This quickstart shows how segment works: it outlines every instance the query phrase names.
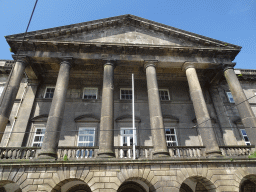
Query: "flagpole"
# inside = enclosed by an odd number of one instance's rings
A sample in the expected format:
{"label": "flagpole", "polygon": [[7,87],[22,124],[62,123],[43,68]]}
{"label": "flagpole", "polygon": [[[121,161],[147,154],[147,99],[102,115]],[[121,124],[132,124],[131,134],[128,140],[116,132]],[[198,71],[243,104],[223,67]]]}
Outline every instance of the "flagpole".
{"label": "flagpole", "polygon": [[135,135],[135,130],[136,132],[135,127],[135,118],[134,103],[134,74],[132,74],[132,113],[133,127],[133,159],[136,159],[135,146],[135,138],[136,140]]}

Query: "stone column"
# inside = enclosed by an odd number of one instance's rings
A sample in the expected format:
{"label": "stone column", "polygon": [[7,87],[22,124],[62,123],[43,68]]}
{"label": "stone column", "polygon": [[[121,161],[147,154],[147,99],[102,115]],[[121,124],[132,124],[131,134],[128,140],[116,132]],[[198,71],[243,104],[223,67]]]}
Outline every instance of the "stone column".
{"label": "stone column", "polygon": [[[24,57],[23,58],[21,61],[20,59],[16,61],[15,65],[12,71],[10,79],[9,84],[7,84],[3,93],[4,94],[2,100],[2,102],[0,108],[0,131],[1,133],[5,131],[5,128],[8,122],[11,111],[19,89],[21,81],[23,77],[24,71],[27,64],[27,59],[26,61]],[[3,135],[4,134],[0,134],[0,140],[2,139]]]}
{"label": "stone column", "polygon": [[113,96],[114,86],[114,63],[108,60],[104,66],[103,88],[102,93],[102,99],[101,116],[100,129],[99,150],[98,157],[107,158],[115,157],[114,148],[113,150],[114,144],[114,100]]}
{"label": "stone column", "polygon": [[158,157],[165,156],[169,156],[166,143],[164,126],[159,95],[158,85],[157,82],[156,67],[154,63],[156,63],[153,61],[146,61],[145,67],[146,71],[147,84],[148,94],[149,109],[152,138],[154,147],[154,155]]}
{"label": "stone column", "polygon": [[57,152],[60,134],[63,117],[65,106],[66,95],[69,81],[70,70],[71,66],[70,62],[66,59],[60,63],[60,68],[57,80],[53,98],[48,118],[46,128],[45,134],[41,150],[38,155],[40,159],[44,159],[57,158]]}
{"label": "stone column", "polygon": [[202,138],[203,144],[206,148],[206,154],[210,156],[217,156],[221,154],[215,135],[211,122],[211,121],[203,94],[198,78],[195,67],[192,63],[185,63],[184,68],[186,70],[186,74],[189,86],[191,99],[193,103],[194,108],[197,121],[197,125],[201,136]]}
{"label": "stone column", "polygon": [[248,137],[252,145],[256,145],[256,119],[251,107],[236,75],[233,68],[234,65],[225,65],[224,68],[224,74],[235,102],[237,108],[241,118],[241,120],[245,128]]}

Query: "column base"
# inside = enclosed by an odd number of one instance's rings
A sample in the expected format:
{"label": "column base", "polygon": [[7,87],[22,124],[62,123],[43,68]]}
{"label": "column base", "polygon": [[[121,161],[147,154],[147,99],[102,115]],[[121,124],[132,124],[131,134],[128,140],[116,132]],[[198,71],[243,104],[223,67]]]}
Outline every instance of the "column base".
{"label": "column base", "polygon": [[216,158],[214,157],[218,158],[223,157],[222,154],[223,153],[219,150],[214,150],[212,151],[207,151],[205,152],[206,154],[207,159],[208,158],[213,158],[211,157]]}
{"label": "column base", "polygon": [[170,152],[162,151],[155,151],[154,153],[153,151],[153,156],[157,158],[165,158],[170,156],[169,153]]}
{"label": "column base", "polygon": [[112,152],[99,152],[97,158],[115,158],[115,154]]}
{"label": "column base", "polygon": [[43,159],[56,160],[57,158],[57,154],[56,153],[42,152],[44,153],[39,153],[38,155],[38,159]]}

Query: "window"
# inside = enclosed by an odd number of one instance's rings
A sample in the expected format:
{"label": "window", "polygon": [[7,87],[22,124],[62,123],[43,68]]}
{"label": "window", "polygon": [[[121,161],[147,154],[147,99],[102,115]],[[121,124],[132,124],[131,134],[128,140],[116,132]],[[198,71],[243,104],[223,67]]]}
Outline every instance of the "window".
{"label": "window", "polygon": [[177,138],[175,129],[173,128],[166,128],[165,131],[166,140],[167,146],[178,146]]}
{"label": "window", "polygon": [[0,85],[0,97],[2,94],[4,89],[4,85]]}
{"label": "window", "polygon": [[228,98],[230,103],[235,103],[235,102],[231,93],[232,92],[226,92]]}
{"label": "window", "polygon": [[248,137],[246,132],[245,129],[240,129],[241,132],[246,145],[251,145],[251,144]]}
{"label": "window", "polygon": [[131,100],[132,98],[132,89],[128,88],[124,88],[120,89],[120,99],[123,100]]}
{"label": "window", "polygon": [[[77,146],[81,147],[85,146],[90,147],[94,146],[95,140],[95,128],[86,128],[82,127],[80,128],[79,128],[77,144]],[[81,157],[80,158],[86,157],[84,158],[91,157],[92,157],[94,151],[86,149],[82,149],[77,151],[76,156],[77,158]]]}
{"label": "window", "polygon": [[44,99],[45,98],[53,98],[54,93],[55,89],[54,87],[47,87],[45,91]]}
{"label": "window", "polygon": [[169,91],[168,89],[159,89],[159,94],[160,100],[170,100]]}
{"label": "window", "polygon": [[37,128],[36,127],[35,132],[32,145],[34,147],[41,147],[42,145],[45,133],[45,128]]}
{"label": "window", "polygon": [[83,99],[97,99],[98,88],[85,88],[84,90]]}
{"label": "window", "polygon": [[[121,128],[120,133],[121,135],[120,140],[120,145],[123,146],[133,146],[133,141],[135,142],[135,145],[137,145],[137,140],[136,131],[136,127],[135,130],[132,129],[134,128]],[[121,150],[121,152],[120,157],[123,158],[131,158],[132,154],[132,151],[129,149],[125,149]],[[135,132],[135,140],[133,140],[133,132],[134,130]]]}

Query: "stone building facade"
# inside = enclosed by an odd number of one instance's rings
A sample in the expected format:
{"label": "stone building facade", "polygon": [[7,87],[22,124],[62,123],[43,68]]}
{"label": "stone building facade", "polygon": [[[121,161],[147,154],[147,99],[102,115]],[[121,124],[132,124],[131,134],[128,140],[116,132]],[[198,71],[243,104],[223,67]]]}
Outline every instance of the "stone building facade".
{"label": "stone building facade", "polygon": [[[255,157],[256,98],[256,70],[233,69],[236,64],[232,62],[240,51],[241,47],[168,26],[131,15],[115,17],[27,33],[22,48],[18,51],[23,39],[24,34],[8,35],[6,39],[13,53],[13,61],[0,60],[0,89],[1,93],[0,106],[0,130],[1,136],[0,159],[0,191],[36,191],[69,192],[73,191],[100,192],[106,191],[131,192],[244,192],[255,191],[256,175]],[[132,74],[134,74],[135,128],[132,119]]]}

